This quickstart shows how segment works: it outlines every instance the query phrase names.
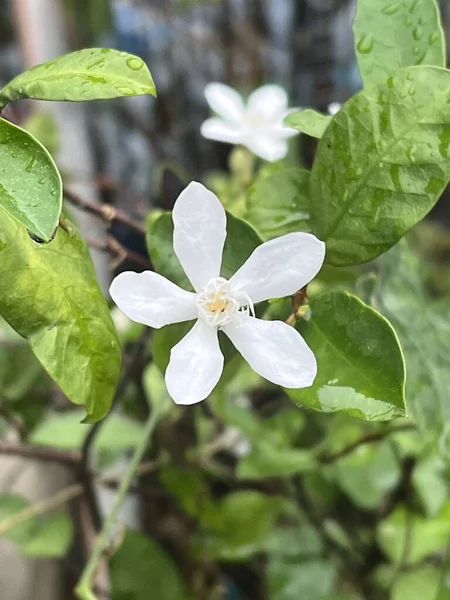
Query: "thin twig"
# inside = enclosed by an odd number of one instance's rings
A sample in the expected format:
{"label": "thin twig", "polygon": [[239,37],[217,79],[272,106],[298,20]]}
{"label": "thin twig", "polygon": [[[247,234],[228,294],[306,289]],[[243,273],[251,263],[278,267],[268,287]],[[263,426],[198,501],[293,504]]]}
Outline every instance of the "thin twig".
{"label": "thin twig", "polygon": [[44,448],[36,447],[5,443],[0,443],[0,455],[6,455],[19,456],[46,462],[56,462],[64,464],[71,467],[76,467],[80,464],[81,458],[81,453],[65,452],[49,448]]}
{"label": "thin twig", "polygon": [[[11,529],[34,517],[45,514],[57,508],[71,500],[82,495],[85,490],[84,485],[80,484],[71,484],[53,495],[37,502],[16,513],[7,519],[0,521],[0,536],[6,533]],[[162,461],[148,461],[141,464],[136,471],[136,476],[152,473],[161,466]],[[121,477],[109,475],[110,476],[100,476],[95,478],[95,483],[103,485],[111,485],[120,483]]]}
{"label": "thin twig", "polygon": [[87,239],[87,242],[90,247],[109,253],[117,258],[114,262],[113,269],[117,268],[124,260],[128,259],[148,269],[151,267],[149,260],[142,256],[126,248],[121,244],[113,236],[109,235],[105,242],[91,239]]}
{"label": "thin twig", "polygon": [[354,452],[358,448],[363,445],[374,443],[381,441],[390,435],[396,433],[415,429],[414,424],[403,424],[396,427],[392,427],[384,430],[371,433],[364,436],[334,454],[324,454],[318,457],[322,464],[328,464],[336,461]]}
{"label": "thin twig", "polygon": [[133,230],[141,236],[145,237],[146,233],[145,227],[140,223],[131,218],[125,211],[116,208],[108,204],[92,202],[80,197],[79,195],[70,190],[66,189],[64,191],[64,195],[71,204],[101,219],[109,225],[113,222],[121,223],[122,224]]}
{"label": "thin twig", "polygon": [[139,466],[139,464],[146,450],[155,427],[158,421],[158,413],[155,411],[150,414],[145,426],[142,438],[136,446],[133,456],[119,487],[113,506],[97,538],[94,549],[84,569],[80,579],[75,589],[75,593],[80,600],[97,600],[92,591],[92,582],[95,576],[99,562],[107,549],[110,539],[111,530],[115,523],[120,509]]}

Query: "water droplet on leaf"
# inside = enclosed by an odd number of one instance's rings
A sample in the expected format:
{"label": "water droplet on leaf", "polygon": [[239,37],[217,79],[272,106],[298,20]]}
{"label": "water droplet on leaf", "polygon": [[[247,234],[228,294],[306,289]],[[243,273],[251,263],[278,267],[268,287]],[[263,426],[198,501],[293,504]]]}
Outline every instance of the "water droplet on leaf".
{"label": "water droplet on leaf", "polygon": [[132,88],[126,87],[118,87],[116,88],[118,93],[124,96],[131,96],[135,94],[135,92]]}
{"label": "water droplet on leaf", "polygon": [[374,43],[374,39],[372,35],[370,34],[364,34],[360,39],[357,45],[357,51],[362,54],[366,54],[370,53],[373,49]]}
{"label": "water droplet on leaf", "polygon": [[128,67],[132,70],[136,71],[140,70],[144,66],[144,62],[141,59],[132,57],[132,58],[127,59],[126,63]]}
{"label": "water droplet on leaf", "polygon": [[396,13],[399,9],[399,5],[397,4],[390,4],[383,8],[382,12],[387,15],[392,15]]}
{"label": "water droplet on leaf", "polygon": [[429,44],[432,45],[436,43],[440,38],[440,34],[438,32],[434,32],[430,34],[429,39]]}
{"label": "water droplet on leaf", "polygon": [[413,31],[413,36],[416,41],[419,41],[423,36],[423,30],[422,28],[418,26]]}

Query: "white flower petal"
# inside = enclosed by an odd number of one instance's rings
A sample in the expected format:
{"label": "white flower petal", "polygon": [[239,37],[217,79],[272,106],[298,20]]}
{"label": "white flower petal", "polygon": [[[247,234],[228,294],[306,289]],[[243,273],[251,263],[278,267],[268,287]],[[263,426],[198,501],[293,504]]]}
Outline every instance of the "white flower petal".
{"label": "white flower petal", "polygon": [[313,353],[299,333],[292,327],[281,321],[266,321],[252,317],[244,313],[239,313],[237,319],[227,325],[223,329],[237,349],[253,369],[260,375],[273,383],[289,388],[301,388],[311,386],[317,373],[317,363]]}
{"label": "white flower petal", "polygon": [[319,271],[323,263],[325,255],[325,243],[317,239],[314,235],[306,233],[291,233],[266,242],[257,247],[241,268],[229,279],[232,286],[246,293],[255,304],[264,300],[292,295],[312,280]]}
{"label": "white flower petal", "polygon": [[286,114],[288,106],[288,98],[285,90],[280,86],[272,84],[268,84],[256,89],[249,97],[247,105],[247,112],[264,116],[270,120],[282,119]]}
{"label": "white flower petal", "polygon": [[159,328],[169,324],[195,319],[199,315],[196,303],[196,295],[180,288],[170,281],[155,272],[146,271],[142,273],[123,272],[114,279],[110,287],[110,294],[114,302],[127,317],[136,322],[155,328]]}
{"label": "white flower petal", "polygon": [[222,83],[210,83],[205,88],[205,96],[208,103],[213,111],[225,119],[234,122],[240,122],[245,112],[245,107],[242,98],[238,92],[232,88]]}
{"label": "white flower petal", "polygon": [[269,130],[265,130],[261,133],[251,133],[247,135],[243,142],[251,152],[263,159],[272,162],[278,161],[285,157],[288,152],[288,144],[278,133]]}
{"label": "white flower petal", "polygon": [[213,117],[208,119],[202,123],[200,131],[203,137],[227,143],[237,144],[241,143],[242,137],[241,128],[236,125],[217,117]]}
{"label": "white flower petal", "polygon": [[172,215],[174,224],[174,231],[173,240],[174,250],[185,272],[196,291],[200,291],[210,279],[219,277],[226,232],[226,214],[217,196],[197,182],[191,182],[180,195],[175,203]]}
{"label": "white flower petal", "polygon": [[177,345],[172,348],[169,365],[166,371],[165,379],[168,392],[177,404],[190,405],[204,400],[213,390],[220,378],[223,368],[224,359],[219,346],[217,330],[209,326],[203,321],[199,319],[190,331]]}

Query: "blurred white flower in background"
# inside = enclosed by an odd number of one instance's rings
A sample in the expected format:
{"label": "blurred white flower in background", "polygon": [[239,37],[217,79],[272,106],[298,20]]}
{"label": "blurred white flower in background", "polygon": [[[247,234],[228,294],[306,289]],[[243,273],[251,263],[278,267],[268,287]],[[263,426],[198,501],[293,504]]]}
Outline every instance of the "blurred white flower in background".
{"label": "blurred white flower in background", "polygon": [[313,353],[296,329],[281,321],[267,321],[254,317],[254,304],[273,298],[279,298],[291,295],[311,281],[321,268],[325,255],[325,244],[313,235],[306,233],[291,233],[261,244],[229,281],[220,276],[222,256],[226,235],[226,213],[218,198],[201,184],[193,181],[180,195],[173,209],[174,232],[173,237],[174,250],[196,293],[185,291],[155,272],[146,271],[142,273],[126,272],[119,274],[111,284],[110,293],[117,306],[133,321],[157,328],[170,324],[198,319],[191,330],[172,350],[165,378],[168,392],[177,404],[193,404],[206,398],[218,383],[223,369],[224,358],[219,346],[218,329],[224,332],[254,371],[271,382],[290,388],[301,388],[311,386],[317,373],[317,364]]}
{"label": "blurred white flower in background", "polygon": [[288,152],[288,138],[298,135],[298,131],[284,124],[284,119],[291,112],[299,109],[288,109],[288,98],[284,89],[277,85],[265,85],[252,92],[246,104],[238,92],[232,88],[222,83],[209,83],[205,89],[205,97],[211,108],[217,115],[204,121],[201,127],[201,134],[206,138],[228,143],[245,146],[256,155],[265,160],[272,162],[282,159]]}
{"label": "blurred white flower in background", "polygon": [[341,109],[342,105],[341,103],[337,102],[333,102],[328,105],[328,113],[333,116]]}

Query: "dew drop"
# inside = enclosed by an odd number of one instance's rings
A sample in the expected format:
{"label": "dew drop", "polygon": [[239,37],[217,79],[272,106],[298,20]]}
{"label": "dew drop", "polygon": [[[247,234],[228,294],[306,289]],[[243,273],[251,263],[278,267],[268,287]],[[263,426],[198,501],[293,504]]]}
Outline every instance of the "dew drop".
{"label": "dew drop", "polygon": [[45,178],[41,178],[41,180],[40,178],[38,182],[41,186],[42,185],[44,184],[46,180]]}
{"label": "dew drop", "polygon": [[440,34],[438,32],[434,32],[430,34],[429,39],[429,44],[432,45],[436,43],[440,38]]}
{"label": "dew drop", "polygon": [[134,90],[132,88],[126,87],[118,87],[116,88],[118,93],[124,96],[131,96],[135,94]]}
{"label": "dew drop", "polygon": [[420,54],[420,48],[416,46],[416,47],[413,48],[413,53],[416,57],[417,56]]}
{"label": "dew drop", "polygon": [[131,70],[136,71],[140,70],[144,66],[144,62],[141,59],[132,57],[132,58],[127,59],[126,62],[127,65]]}
{"label": "dew drop", "polygon": [[416,41],[419,41],[423,36],[423,29],[419,26],[417,26],[413,31],[413,36]]}
{"label": "dew drop", "polygon": [[57,190],[52,190],[51,192],[51,196],[53,196],[53,197],[57,195]]}
{"label": "dew drop", "polygon": [[412,20],[411,18],[407,18],[405,21],[405,26],[410,27],[412,24]]}
{"label": "dew drop", "polygon": [[396,13],[399,9],[399,5],[397,4],[390,4],[383,8],[382,12],[387,15],[392,15]]}
{"label": "dew drop", "polygon": [[415,88],[411,87],[410,87],[408,92],[411,97],[413,97],[416,93],[416,92]]}
{"label": "dew drop", "polygon": [[407,155],[408,159],[412,162],[414,162],[416,155],[417,150],[417,146],[416,145],[412,145],[407,151]]}
{"label": "dew drop", "polygon": [[357,49],[359,53],[364,54],[369,54],[373,49],[374,43],[374,39],[372,35],[370,34],[366,34],[362,36],[361,37],[357,44]]}

